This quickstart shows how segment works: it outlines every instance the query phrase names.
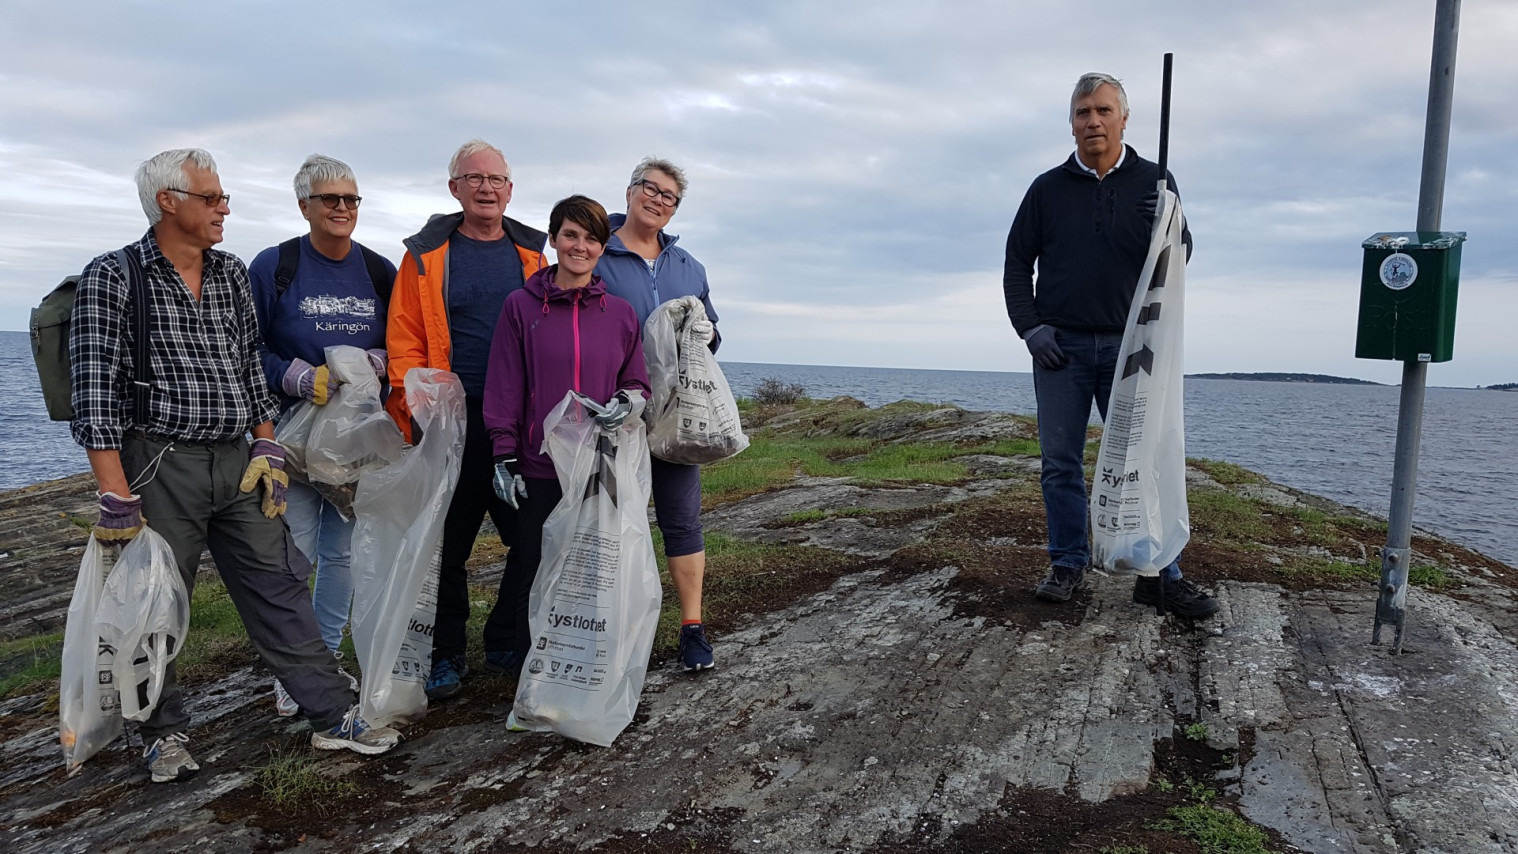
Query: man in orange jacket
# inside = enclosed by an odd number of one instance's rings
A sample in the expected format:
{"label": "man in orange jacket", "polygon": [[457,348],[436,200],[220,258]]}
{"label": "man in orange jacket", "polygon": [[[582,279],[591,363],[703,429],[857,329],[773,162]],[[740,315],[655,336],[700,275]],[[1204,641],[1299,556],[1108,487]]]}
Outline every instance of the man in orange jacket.
{"label": "man in orange jacket", "polygon": [[[428,698],[445,699],[456,695],[467,672],[465,627],[469,614],[466,564],[487,510],[505,547],[515,541],[517,514],[494,494],[492,447],[481,415],[486,369],[494,328],[507,295],[547,263],[543,251],[547,235],[504,215],[513,190],[509,167],[500,149],[476,138],[460,147],[450,162],[449,190],[462,206],[460,213],[433,216],[420,232],[404,241],[406,253],[398,271],[390,304],[386,338],[392,391],[385,406],[410,442],[420,439],[404,398],[404,376],[413,367],[448,369],[458,376],[467,397],[467,430],[458,483],[444,523],[431,672],[425,688]],[[487,661],[510,646],[505,638],[495,645],[486,637]]]}

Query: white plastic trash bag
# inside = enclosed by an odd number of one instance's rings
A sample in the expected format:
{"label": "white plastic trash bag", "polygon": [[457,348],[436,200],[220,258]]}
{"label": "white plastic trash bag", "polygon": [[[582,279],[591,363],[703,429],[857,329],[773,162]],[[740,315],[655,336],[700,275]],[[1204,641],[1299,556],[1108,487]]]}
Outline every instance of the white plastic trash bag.
{"label": "white plastic trash bag", "polygon": [[71,775],[77,772],[84,762],[116,738],[123,726],[113,668],[114,652],[101,644],[95,621],[106,576],[119,557],[120,548],[103,546],[92,536],[88,543],[67,614],[59,686],[60,735],[67,772]]}
{"label": "white plastic trash bag", "polygon": [[418,445],[405,451],[396,463],[366,472],[359,482],[354,503],[356,521],[352,538],[352,562],[355,592],[351,620],[353,641],[363,674],[361,693],[364,718],[375,726],[422,718],[426,711],[425,682],[430,670],[438,572],[443,524],[458,478],[466,424],[465,394],[456,375],[436,369],[414,368],[405,377],[405,392],[410,411],[423,432]]}
{"label": "white plastic trash bag", "polygon": [[1189,512],[1186,493],[1183,393],[1184,291],[1186,251],[1182,238],[1184,220],[1175,194],[1165,190],[1158,223],[1130,310],[1109,401],[1093,485],[1090,507],[1094,564],[1110,571],[1155,577],[1177,558],[1189,539]]}
{"label": "white plastic trash bag", "polygon": [[727,381],[705,341],[696,341],[690,326],[698,319],[706,319],[705,308],[697,297],[682,297],[663,304],[648,317],[644,331],[644,348],[652,392],[645,418],[648,425],[648,442],[652,455],[666,461],[681,464],[708,464],[732,457],[748,447],[750,439],[743,433],[736,404]]}
{"label": "white plastic trash bag", "polygon": [[643,422],[631,418],[614,432],[599,427],[579,401],[595,403],[572,392],[545,419],[545,444],[565,495],[544,524],[542,561],[529,595],[530,628],[533,640],[522,671],[513,710],[516,722],[527,729],[554,732],[581,741],[607,747],[633,719],[642,689],[663,597],[646,514],[651,490],[649,458]]}
{"label": "white plastic trash bag", "polygon": [[286,471],[309,484],[339,509],[344,516],[350,519],[354,484],[365,471],[391,463],[400,458],[404,437],[384,409],[381,399],[382,385],[363,349],[345,345],[325,348],[326,364],[331,374],[340,384],[323,407],[304,400],[291,407],[279,420],[275,437],[286,449]]}
{"label": "white plastic trash bag", "polygon": [[[190,598],[168,542],[147,526],[121,550],[121,556],[106,577],[95,619],[101,646],[113,649],[114,683],[118,686],[120,706],[125,720],[146,721],[156,706],[164,684],[168,664],[176,658],[189,628]],[[137,686],[145,684],[146,704],[139,703]]]}

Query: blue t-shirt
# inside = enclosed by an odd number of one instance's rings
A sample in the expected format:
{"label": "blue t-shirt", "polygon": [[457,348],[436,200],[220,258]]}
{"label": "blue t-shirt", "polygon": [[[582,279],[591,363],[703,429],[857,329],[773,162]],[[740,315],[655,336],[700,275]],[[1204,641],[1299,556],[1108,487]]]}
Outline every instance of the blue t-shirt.
{"label": "blue t-shirt", "polygon": [[[248,269],[262,341],[262,362],[269,385],[287,406],[295,400],[282,394],[281,381],[292,360],[298,358],[318,367],[326,362],[324,351],[327,346],[348,345],[366,349],[385,348],[385,306],[375,292],[357,242],[352,246],[346,258],[337,262],[314,250],[307,235],[300,238],[300,258],[295,278],[283,294],[278,294],[274,279],[279,253],[278,245],[261,251]],[[386,265],[393,279],[395,268],[387,260]]]}
{"label": "blue t-shirt", "polygon": [[456,232],[449,237],[447,288],[447,305],[451,345],[450,363],[468,397],[483,398],[487,367],[496,324],[507,296],[524,285],[523,267],[515,245],[508,236],[492,241],[474,240]]}

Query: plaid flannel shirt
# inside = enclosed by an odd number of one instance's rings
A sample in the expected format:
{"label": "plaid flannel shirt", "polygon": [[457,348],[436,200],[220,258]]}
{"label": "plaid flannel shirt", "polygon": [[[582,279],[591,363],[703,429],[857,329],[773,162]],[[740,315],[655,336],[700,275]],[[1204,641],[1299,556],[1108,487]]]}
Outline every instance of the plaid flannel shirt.
{"label": "plaid flannel shirt", "polygon": [[239,438],[254,426],[278,417],[277,403],[268,389],[259,358],[259,334],[246,268],[236,256],[215,250],[206,250],[199,302],[161,251],[151,228],[142,239],[126,248],[139,254],[145,272],[150,300],[152,390],[148,424],[135,424],[130,386],[134,337],[128,282],[113,253],[98,256],[84,270],[76,291],[69,348],[72,369],[73,439],[87,449],[120,449],[124,431],[133,427],[188,443],[204,443]]}

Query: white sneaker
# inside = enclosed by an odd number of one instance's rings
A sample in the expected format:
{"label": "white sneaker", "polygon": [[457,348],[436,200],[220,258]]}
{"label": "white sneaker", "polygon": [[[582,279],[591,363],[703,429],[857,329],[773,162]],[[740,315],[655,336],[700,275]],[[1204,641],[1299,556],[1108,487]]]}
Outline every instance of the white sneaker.
{"label": "white sneaker", "polygon": [[354,705],[348,711],[343,721],[328,731],[311,733],[311,747],[321,750],[347,749],[361,754],[372,755],[383,753],[395,747],[403,738],[398,731],[389,727],[372,727],[360,716],[360,705]]}
{"label": "white sneaker", "polygon": [[300,710],[298,703],[289,695],[280,681],[276,678],[273,685],[276,703],[276,710],[279,717],[291,717],[297,714]]}
{"label": "white sneaker", "polygon": [[188,739],[185,733],[174,733],[156,740],[144,750],[144,758],[149,767],[153,783],[180,782],[188,780],[198,772],[199,767],[184,746]]}

